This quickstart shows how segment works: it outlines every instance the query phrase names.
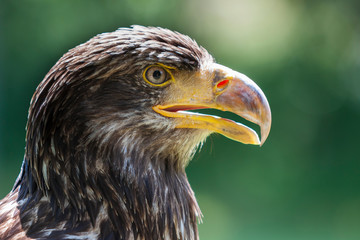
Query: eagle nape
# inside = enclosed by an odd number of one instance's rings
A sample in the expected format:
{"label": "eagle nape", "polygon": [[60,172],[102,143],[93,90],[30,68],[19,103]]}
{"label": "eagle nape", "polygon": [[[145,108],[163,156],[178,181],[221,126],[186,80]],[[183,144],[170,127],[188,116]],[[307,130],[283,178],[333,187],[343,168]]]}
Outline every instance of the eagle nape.
{"label": "eagle nape", "polygon": [[[199,146],[213,132],[219,133],[231,139],[247,144],[263,144],[268,136],[271,125],[271,111],[264,93],[252,80],[242,74],[216,63],[211,55],[188,36],[162,28],[134,26],[130,28],[121,28],[113,32],[100,34],[65,53],[51,69],[37,88],[31,100],[26,131],[26,145],[22,168],[12,190],[0,203],[0,239],[109,239],[138,240],[199,239],[197,224],[202,215],[185,173],[185,168]],[[233,112],[261,128],[261,141],[256,132],[243,124],[225,118],[193,112],[199,109],[210,109]]]}

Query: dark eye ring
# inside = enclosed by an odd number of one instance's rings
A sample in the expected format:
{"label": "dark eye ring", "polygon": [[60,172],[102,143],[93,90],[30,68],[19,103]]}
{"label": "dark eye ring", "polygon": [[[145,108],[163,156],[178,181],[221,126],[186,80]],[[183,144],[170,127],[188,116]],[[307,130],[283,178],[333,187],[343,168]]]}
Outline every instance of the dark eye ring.
{"label": "dark eye ring", "polygon": [[156,85],[161,85],[168,81],[170,78],[170,77],[168,73],[163,67],[159,66],[150,66],[145,70],[144,77],[149,83]]}

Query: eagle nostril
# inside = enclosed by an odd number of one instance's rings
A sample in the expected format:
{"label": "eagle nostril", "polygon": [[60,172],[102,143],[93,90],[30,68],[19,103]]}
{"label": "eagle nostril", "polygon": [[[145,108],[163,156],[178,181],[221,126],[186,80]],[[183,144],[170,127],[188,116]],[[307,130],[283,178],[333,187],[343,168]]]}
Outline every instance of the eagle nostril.
{"label": "eagle nostril", "polygon": [[220,81],[215,85],[214,91],[217,93],[220,93],[226,89],[229,84],[230,80],[229,79],[225,79]]}

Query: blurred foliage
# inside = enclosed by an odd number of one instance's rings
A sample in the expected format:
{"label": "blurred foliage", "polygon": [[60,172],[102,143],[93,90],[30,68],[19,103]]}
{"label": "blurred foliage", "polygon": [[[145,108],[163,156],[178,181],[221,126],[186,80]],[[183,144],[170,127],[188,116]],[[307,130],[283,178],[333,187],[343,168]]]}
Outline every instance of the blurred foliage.
{"label": "blurred foliage", "polygon": [[37,85],[55,62],[69,49],[87,40],[95,34],[134,24],[161,26],[190,35],[213,54],[218,62],[246,74],[257,82],[267,96],[272,109],[273,125],[269,138],[263,147],[242,145],[217,135],[212,135],[186,170],[204,214],[203,222],[200,226],[200,239],[245,239],[249,240],[310,239],[360,239],[360,156],[358,135],[360,128],[360,1],[316,0],[312,1],[300,0],[155,0],[123,1],[107,0],[47,1],[43,0],[21,1],[0,0],[0,197],[4,197],[10,189],[19,171],[23,157],[26,119],[30,99]]}

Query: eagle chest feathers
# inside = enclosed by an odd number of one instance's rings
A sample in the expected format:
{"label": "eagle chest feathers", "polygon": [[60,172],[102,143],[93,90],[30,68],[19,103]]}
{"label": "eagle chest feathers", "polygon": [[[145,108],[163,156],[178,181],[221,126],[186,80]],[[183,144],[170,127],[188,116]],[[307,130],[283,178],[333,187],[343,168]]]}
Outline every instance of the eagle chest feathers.
{"label": "eagle chest feathers", "polygon": [[[25,154],[21,171],[12,191],[0,203],[0,239],[121,239],[125,240],[198,239],[197,223],[202,215],[186,176],[185,168],[197,149],[209,134],[216,132],[234,140],[247,144],[263,144],[269,134],[271,122],[270,108],[265,96],[259,87],[246,76],[216,63],[208,52],[187,36],[161,28],[134,26],[130,28],[121,28],[114,32],[101,34],[67,52],[48,73],[38,87],[31,101],[28,117]],[[208,108],[232,112],[261,126],[261,141],[255,131],[246,126],[228,119],[187,111]]]}

